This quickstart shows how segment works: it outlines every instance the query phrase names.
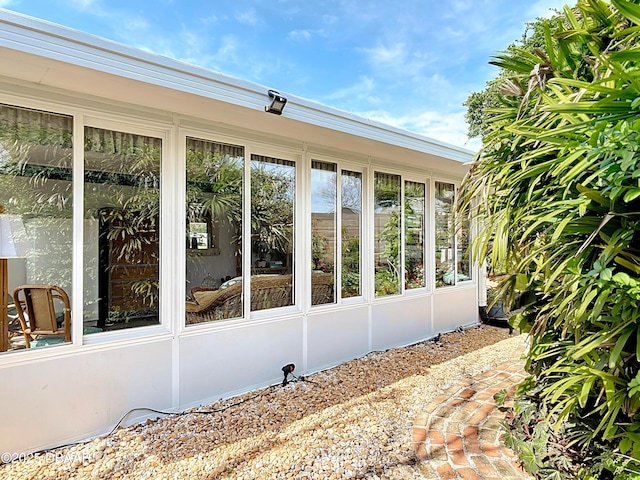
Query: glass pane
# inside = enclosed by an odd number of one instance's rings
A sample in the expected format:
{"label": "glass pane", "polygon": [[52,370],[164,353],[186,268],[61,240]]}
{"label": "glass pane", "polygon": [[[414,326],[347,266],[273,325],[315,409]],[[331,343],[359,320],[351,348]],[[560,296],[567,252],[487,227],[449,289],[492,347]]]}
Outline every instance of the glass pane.
{"label": "glass pane", "polygon": [[187,138],[186,145],[186,213],[187,225],[186,240],[187,324],[239,317],[243,316],[241,239],[242,227],[242,198],[244,163],[244,151],[243,147]]}
{"label": "glass pane", "polygon": [[458,231],[457,236],[457,281],[463,281],[470,280],[471,278],[470,236],[470,222],[468,218],[463,220]]}
{"label": "glass pane", "polygon": [[454,228],[453,207],[455,190],[453,184],[439,182],[435,182],[435,230],[436,242],[435,246],[436,258],[436,287],[438,287],[455,284],[454,269]]}
{"label": "glass pane", "polygon": [[[55,319],[48,315],[23,316],[22,322],[13,298],[16,287],[27,284],[50,284],[59,287],[70,297],[72,293],[72,143],[73,117],[3,105],[0,105],[0,235],[6,262],[0,259],[0,267],[8,268],[8,282],[7,291],[9,308],[7,318],[0,319],[0,351],[39,347],[60,344],[70,340],[70,323],[65,314],[70,311],[60,300],[54,303]],[[42,329],[42,334],[24,335],[24,329]],[[48,320],[48,333],[44,331]]]}
{"label": "glass pane", "polygon": [[375,296],[382,296],[391,295],[400,293],[400,277],[399,273],[400,261],[400,205],[401,183],[400,176],[375,172],[374,179],[374,208],[375,260],[374,264],[375,272]]}
{"label": "glass pane", "polygon": [[341,211],[342,229],[342,298],[361,296],[361,253],[362,205],[362,177],[361,173],[343,170],[341,181],[341,199],[342,207]]}
{"label": "glass pane", "polygon": [[311,301],[312,305],[326,304],[335,302],[334,286],[335,280],[336,225],[337,181],[337,165],[330,163],[312,161],[311,180],[311,224],[312,230],[311,259],[312,265],[311,284],[312,288]]}
{"label": "glass pane", "polygon": [[295,162],[270,157],[251,155],[251,255],[252,273],[250,289],[252,311],[285,306],[294,304],[293,285],[294,231],[295,183]]}
{"label": "glass pane", "polygon": [[413,289],[427,286],[424,273],[425,225],[425,184],[407,181],[405,184],[405,196],[404,200],[405,220],[405,289]]}
{"label": "glass pane", "polygon": [[85,227],[84,256],[85,325],[90,324],[98,329],[90,331],[111,330],[159,324],[159,231],[161,139],[99,128],[85,127],[84,222]]}

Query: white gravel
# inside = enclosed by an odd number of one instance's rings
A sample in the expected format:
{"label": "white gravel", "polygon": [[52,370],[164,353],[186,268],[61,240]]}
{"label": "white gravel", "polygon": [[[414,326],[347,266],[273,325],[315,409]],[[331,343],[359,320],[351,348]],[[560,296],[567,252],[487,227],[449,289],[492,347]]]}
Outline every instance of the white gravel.
{"label": "white gravel", "polygon": [[442,335],[438,341],[371,354],[309,377],[312,382],[295,382],[219,402],[199,409],[210,411],[228,408],[216,413],[175,415],[118,430],[110,436],[74,446],[45,453],[27,461],[18,461],[0,466],[0,479],[218,479],[329,479],[368,478],[401,479],[422,478],[420,463],[415,461],[412,443],[412,421],[428,402],[457,380],[474,376],[509,360],[519,358],[524,349],[525,337],[521,335],[508,336],[507,330],[481,325],[465,331]]}

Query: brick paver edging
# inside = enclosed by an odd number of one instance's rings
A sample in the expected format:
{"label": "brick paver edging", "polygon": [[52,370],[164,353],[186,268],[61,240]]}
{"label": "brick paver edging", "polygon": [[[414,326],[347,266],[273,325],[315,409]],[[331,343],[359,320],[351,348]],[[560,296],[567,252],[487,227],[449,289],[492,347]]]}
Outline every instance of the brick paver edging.
{"label": "brick paver edging", "polygon": [[413,425],[414,452],[423,463],[421,470],[427,478],[440,479],[484,479],[488,480],[509,479],[532,479],[521,467],[517,457],[512,450],[504,446],[502,441],[503,431],[500,424],[505,416],[504,409],[498,408],[493,396],[503,389],[507,392],[507,399],[503,407],[510,407],[517,384],[524,379],[523,363],[519,361],[503,364],[472,379],[463,381],[452,386],[444,393],[433,399],[416,418]]}

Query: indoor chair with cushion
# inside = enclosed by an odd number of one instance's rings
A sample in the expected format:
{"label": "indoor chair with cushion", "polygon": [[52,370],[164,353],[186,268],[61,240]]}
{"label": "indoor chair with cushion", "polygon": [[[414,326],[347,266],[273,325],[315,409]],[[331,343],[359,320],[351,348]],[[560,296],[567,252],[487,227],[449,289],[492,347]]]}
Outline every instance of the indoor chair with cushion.
{"label": "indoor chair with cushion", "polygon": [[[219,289],[199,287],[195,287],[190,290],[193,301],[186,301],[186,324],[192,324],[241,317],[243,313],[242,290],[242,277],[237,277],[223,284]],[[289,274],[259,275],[251,277],[250,290],[251,311],[288,306],[293,304],[293,276]],[[312,276],[312,305],[334,302],[334,279],[332,273],[317,273]]]}
{"label": "indoor chair with cushion", "polygon": [[[24,285],[16,288],[13,295],[15,304],[25,341],[26,348],[30,348],[33,341],[34,346],[71,341],[71,325],[69,297],[63,289],[53,285]],[[59,326],[59,319],[55,309],[56,302],[62,306],[62,318]]]}
{"label": "indoor chair with cushion", "polygon": [[[191,291],[194,301],[186,301],[186,324],[192,324],[241,317],[243,313],[242,293],[243,285],[241,277],[237,277],[222,284],[219,290],[208,288],[195,287]],[[262,275],[252,276],[250,285],[251,293],[251,311],[293,305],[293,278],[291,274]]]}

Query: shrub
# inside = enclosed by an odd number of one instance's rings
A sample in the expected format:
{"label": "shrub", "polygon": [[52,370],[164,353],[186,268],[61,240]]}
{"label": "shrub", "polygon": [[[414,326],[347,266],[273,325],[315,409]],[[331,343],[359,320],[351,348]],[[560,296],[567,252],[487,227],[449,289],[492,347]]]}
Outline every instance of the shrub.
{"label": "shrub", "polygon": [[640,167],[636,164],[640,158],[640,7],[637,0],[583,0],[544,26],[545,48],[530,50],[515,48],[495,57],[492,63],[514,74],[502,85],[502,106],[492,109],[482,151],[465,180],[458,209],[471,212],[482,229],[473,246],[479,259],[486,256],[491,265],[500,265],[508,273],[498,287],[506,309],[518,298],[519,307],[511,318],[515,327],[530,333],[531,347],[525,362],[529,378],[521,384],[509,424],[508,444],[516,449],[528,471],[540,478],[636,478],[640,473]]}

